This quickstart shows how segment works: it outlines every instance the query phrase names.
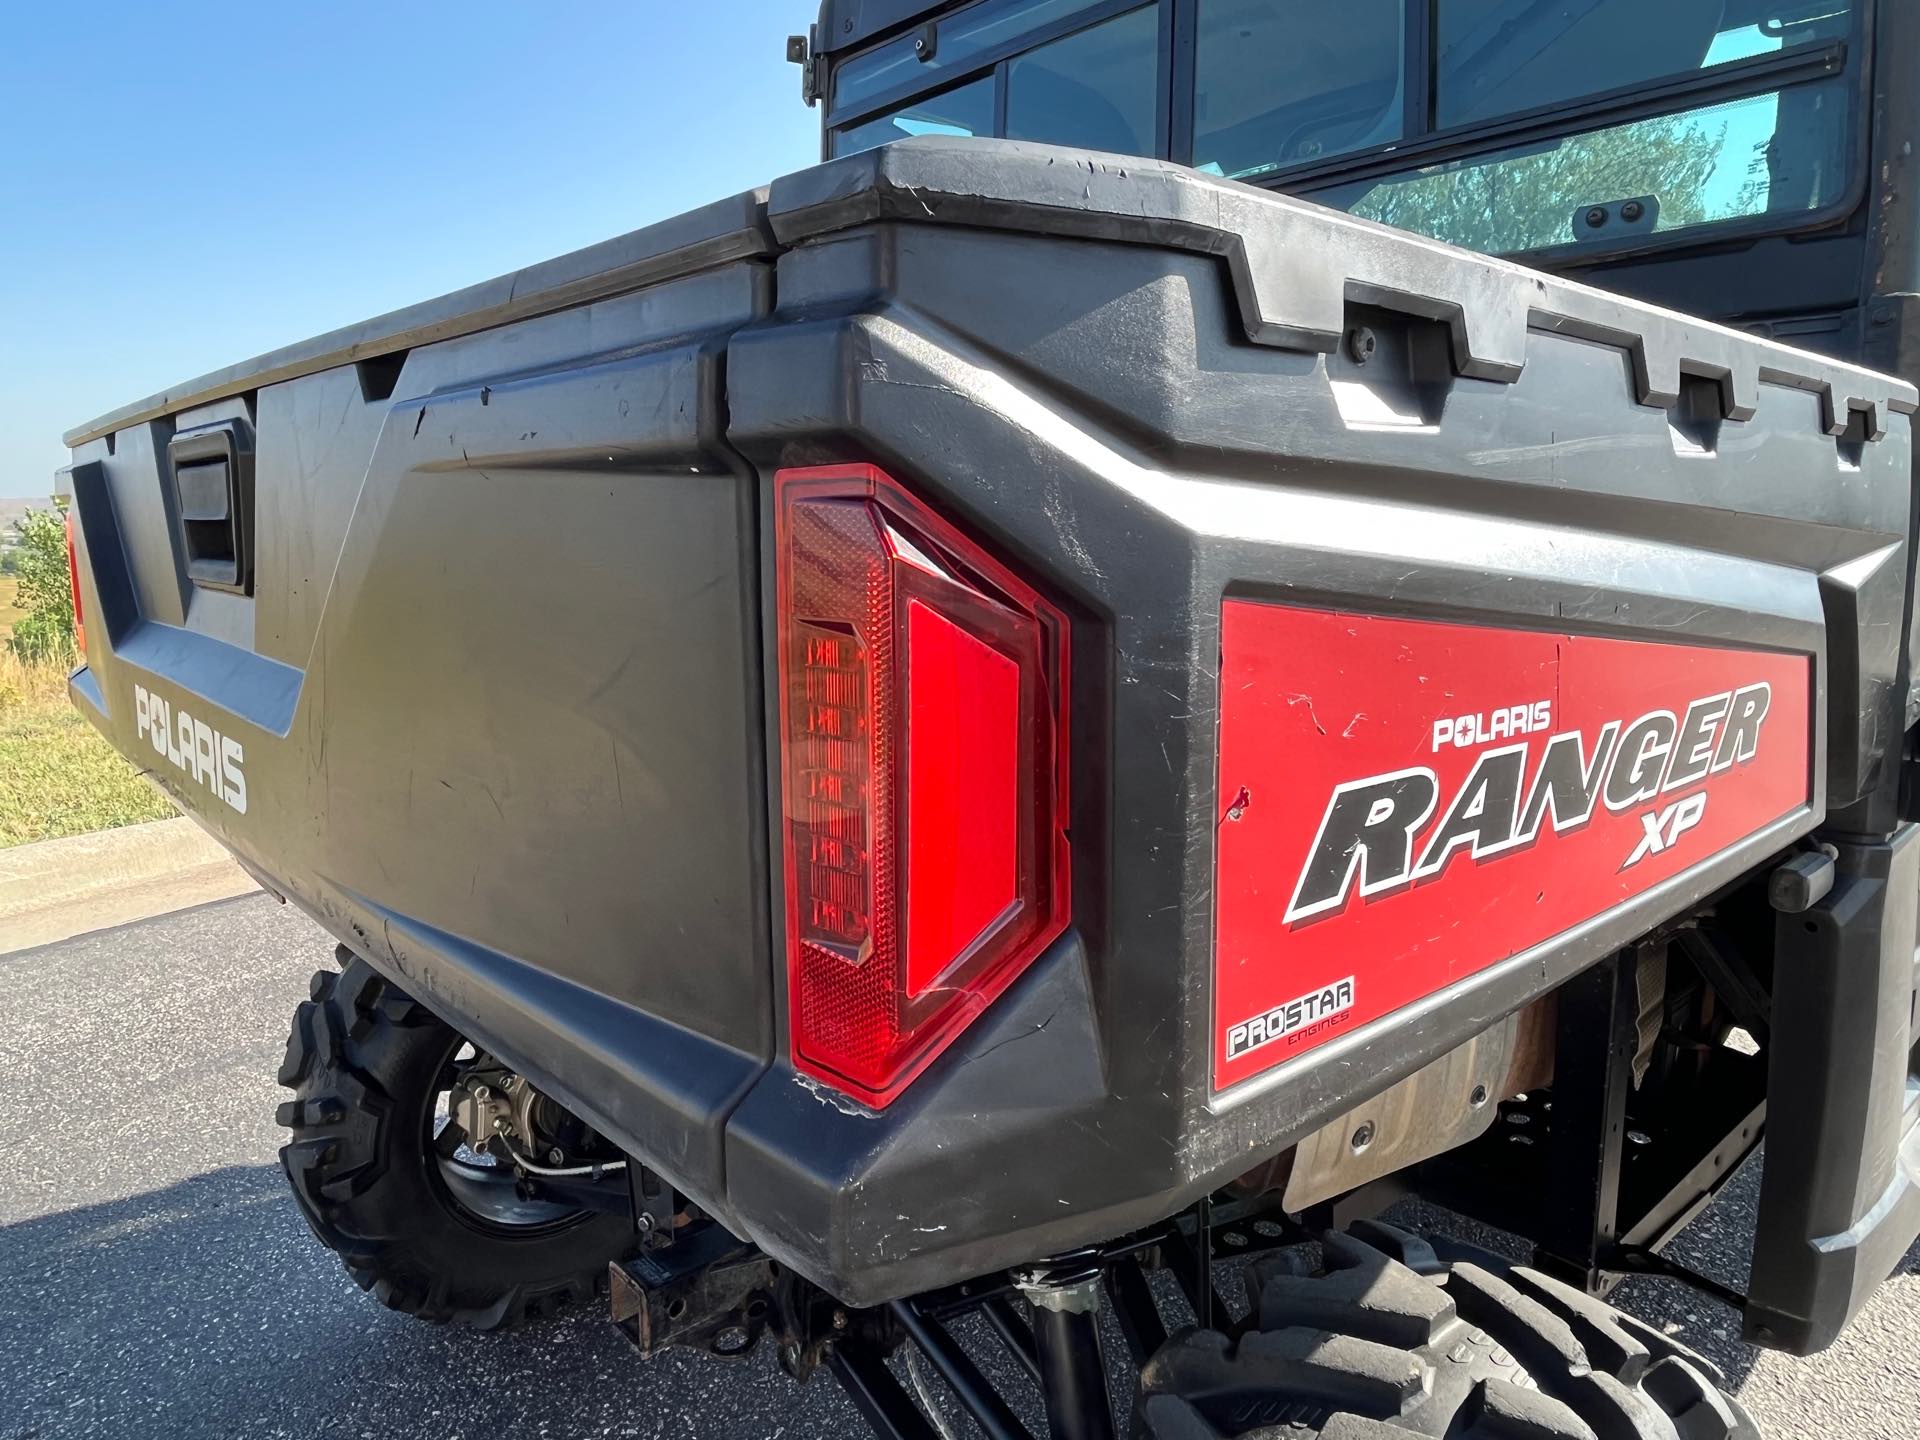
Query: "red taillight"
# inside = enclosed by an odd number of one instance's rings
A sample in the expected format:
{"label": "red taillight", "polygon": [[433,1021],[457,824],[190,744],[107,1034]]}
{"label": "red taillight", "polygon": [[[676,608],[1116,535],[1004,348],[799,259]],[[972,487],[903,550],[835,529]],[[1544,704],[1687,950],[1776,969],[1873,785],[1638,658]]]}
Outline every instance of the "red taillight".
{"label": "red taillight", "polygon": [[84,659],[86,649],[84,620],[75,533],[75,521],[73,511],[69,508],[64,515],[66,544],[75,630],[75,641],[80,654]]}
{"label": "red taillight", "polygon": [[1063,930],[1069,909],[1065,741],[1068,629],[1062,613],[871,466],[839,466],[778,473],[778,592],[790,1022],[794,1065],[873,1105],[884,1106]]}

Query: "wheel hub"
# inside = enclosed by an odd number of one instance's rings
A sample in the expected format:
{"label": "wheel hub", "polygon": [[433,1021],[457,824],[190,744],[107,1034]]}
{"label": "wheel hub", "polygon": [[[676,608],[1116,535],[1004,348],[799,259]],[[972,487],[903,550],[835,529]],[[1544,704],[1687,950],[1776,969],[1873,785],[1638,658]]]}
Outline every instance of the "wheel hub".
{"label": "wheel hub", "polygon": [[535,1119],[542,1098],[525,1077],[499,1066],[482,1064],[467,1070],[449,1096],[450,1116],[466,1135],[466,1142],[475,1152],[491,1154],[506,1161],[525,1156],[546,1164],[563,1164],[568,1154],[556,1138],[543,1134]]}

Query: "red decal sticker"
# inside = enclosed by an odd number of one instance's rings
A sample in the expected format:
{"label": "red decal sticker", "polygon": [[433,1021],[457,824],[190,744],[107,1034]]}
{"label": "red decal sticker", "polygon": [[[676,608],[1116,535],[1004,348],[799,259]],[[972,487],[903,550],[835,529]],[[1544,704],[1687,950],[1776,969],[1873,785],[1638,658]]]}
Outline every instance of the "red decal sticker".
{"label": "red decal sticker", "polygon": [[1223,605],[1215,960],[1215,1086],[1221,1090],[1561,933],[1704,861],[1810,801],[1809,657],[1438,623],[1230,600]]}

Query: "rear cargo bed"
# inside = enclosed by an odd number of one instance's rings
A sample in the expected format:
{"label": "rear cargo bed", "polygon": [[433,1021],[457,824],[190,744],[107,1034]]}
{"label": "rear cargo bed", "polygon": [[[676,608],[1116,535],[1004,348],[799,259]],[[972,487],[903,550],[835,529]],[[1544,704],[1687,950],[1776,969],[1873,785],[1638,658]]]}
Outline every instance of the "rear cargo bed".
{"label": "rear cargo bed", "polygon": [[[73,689],[94,720],[277,889],[736,1228],[856,1303],[921,1289],[1102,1238],[1170,1213],[1756,866],[1883,779],[1912,711],[1906,662],[1911,388],[1897,381],[1175,167],[1042,147],[926,140],[852,157],[569,258],[210,376],[72,433],[91,661]],[[855,460],[883,465],[1071,613],[1073,926],[884,1116],[797,1078],[787,1061],[779,854],[769,481],[778,467]],[[1381,707],[1333,686],[1348,651],[1423,660],[1490,632],[1551,689],[1451,707],[1479,740],[1515,735],[1520,701],[1571,713],[1596,656],[1648,687],[1661,666],[1774,695],[1762,748],[1730,757],[1700,824],[1659,823],[1659,866],[1576,894],[1493,893],[1502,921],[1403,937],[1417,977],[1376,1004],[1330,998],[1311,1047],[1265,1043],[1293,1028],[1268,949],[1301,914],[1261,909],[1302,858],[1272,815],[1323,814],[1291,755],[1353,756],[1352,779],[1415,762],[1363,723]],[[225,464],[232,522],[181,518],[174,468]],[[1553,836],[1506,865],[1616,874]],[[245,584],[191,578],[228,543]],[[993,1174],[991,1209],[954,1175]],[[1297,753],[1256,743],[1293,724]]]}

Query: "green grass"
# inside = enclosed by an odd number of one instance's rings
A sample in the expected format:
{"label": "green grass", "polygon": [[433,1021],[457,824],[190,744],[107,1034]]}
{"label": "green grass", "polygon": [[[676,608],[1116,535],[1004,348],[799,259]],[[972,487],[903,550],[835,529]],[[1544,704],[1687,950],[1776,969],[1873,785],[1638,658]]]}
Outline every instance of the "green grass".
{"label": "green grass", "polygon": [[[175,808],[96,732],[66,697],[64,665],[24,665],[0,642],[0,848],[172,816]],[[0,577],[0,598],[11,599],[12,577]],[[0,610],[0,637],[17,613]]]}

